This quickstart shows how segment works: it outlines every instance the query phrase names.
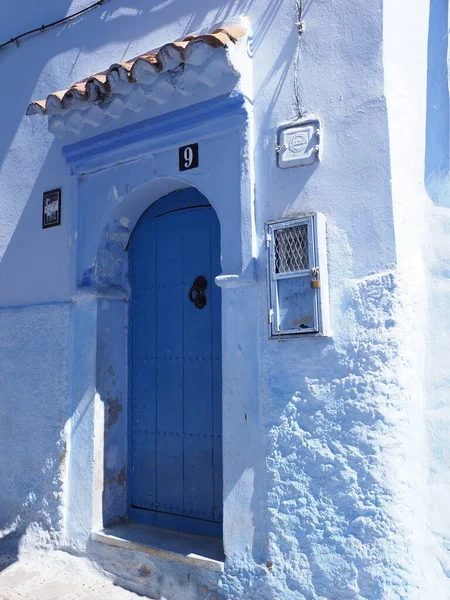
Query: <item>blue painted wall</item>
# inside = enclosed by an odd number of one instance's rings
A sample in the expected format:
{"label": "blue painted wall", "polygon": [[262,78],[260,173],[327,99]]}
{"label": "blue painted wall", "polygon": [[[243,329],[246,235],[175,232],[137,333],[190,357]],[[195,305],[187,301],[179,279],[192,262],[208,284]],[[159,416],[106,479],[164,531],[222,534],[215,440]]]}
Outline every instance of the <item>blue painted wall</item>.
{"label": "blue painted wall", "polygon": [[[449,487],[448,426],[448,205],[445,185],[448,153],[448,117],[445,2],[347,2],[303,2],[304,33],[298,35],[299,5],[294,0],[172,1],[150,6],[145,0],[110,1],[69,25],[33,37],[0,53],[5,92],[0,99],[0,395],[0,536],[34,547],[43,543],[85,552],[91,531],[126,513],[128,280],[126,246],[136,221],[155,200],[177,189],[194,186],[213,204],[221,226],[223,322],[224,523],[225,573],[215,580],[197,572],[188,586],[180,566],[166,572],[158,560],[144,590],[192,599],[213,594],[231,600],[349,598],[356,599],[448,597],[446,541],[450,531],[446,507]],[[241,16],[248,19],[250,37],[233,57],[236,72],[206,95],[199,86],[190,97],[174,96],[165,104],[150,104],[138,115],[131,112],[60,140],[48,134],[45,119],[23,117],[28,102],[163,43]],[[264,221],[318,210],[326,214],[332,338],[279,342],[268,340]],[[319,117],[324,131],[320,162],[311,167],[281,170],[275,165],[275,128],[310,111]],[[83,2],[16,1],[1,20],[0,33],[4,39],[85,6]],[[62,187],[62,227],[41,231],[42,192]],[[178,147],[195,139],[201,141],[204,157],[199,168],[181,176],[175,159]],[[136,568],[137,559],[115,554],[107,565],[130,584],[143,585]]]}

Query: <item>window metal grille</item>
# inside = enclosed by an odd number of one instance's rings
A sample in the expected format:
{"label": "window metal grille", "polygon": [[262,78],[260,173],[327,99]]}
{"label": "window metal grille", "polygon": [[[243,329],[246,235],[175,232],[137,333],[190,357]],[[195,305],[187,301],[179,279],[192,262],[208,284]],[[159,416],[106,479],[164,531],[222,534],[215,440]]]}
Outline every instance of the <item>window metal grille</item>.
{"label": "window metal grille", "polygon": [[269,318],[270,336],[274,338],[309,333],[324,333],[328,328],[328,310],[322,298],[328,298],[326,265],[325,222],[323,215],[315,214],[291,220],[284,220],[267,223],[267,261],[269,304]]}
{"label": "window metal grille", "polygon": [[309,258],[308,227],[306,224],[299,225],[283,229],[277,229],[274,231],[275,239],[275,273],[286,273],[304,270],[309,268]]}

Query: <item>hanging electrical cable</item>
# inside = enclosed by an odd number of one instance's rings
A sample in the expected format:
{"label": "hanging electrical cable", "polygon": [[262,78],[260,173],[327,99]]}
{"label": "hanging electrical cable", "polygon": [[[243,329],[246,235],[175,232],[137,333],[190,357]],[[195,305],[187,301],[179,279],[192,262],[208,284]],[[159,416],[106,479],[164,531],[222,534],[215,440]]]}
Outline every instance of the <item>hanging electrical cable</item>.
{"label": "hanging electrical cable", "polygon": [[104,4],[110,0],[97,0],[96,2],[72,14],[53,22],[34,29],[28,31],[17,36],[12,38],[4,43],[0,45],[0,50],[2,50],[7,46],[14,43],[18,45],[20,40],[24,38],[32,35],[36,33],[43,32],[50,28],[60,25],[62,25],[85,13],[98,7]]}

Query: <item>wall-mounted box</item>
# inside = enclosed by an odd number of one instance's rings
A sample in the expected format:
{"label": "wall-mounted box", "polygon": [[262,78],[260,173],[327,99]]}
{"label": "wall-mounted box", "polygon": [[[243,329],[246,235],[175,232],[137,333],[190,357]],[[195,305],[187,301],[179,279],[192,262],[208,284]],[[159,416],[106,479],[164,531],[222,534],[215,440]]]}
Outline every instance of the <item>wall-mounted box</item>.
{"label": "wall-mounted box", "polygon": [[330,335],[326,243],[326,227],[324,214],[314,213],[300,218],[267,222],[266,227],[266,234],[270,337],[276,339],[307,334]]}
{"label": "wall-mounted box", "polygon": [[278,166],[282,168],[287,168],[299,166],[305,166],[313,164],[317,159],[320,147],[320,122],[315,118],[312,117],[296,123],[298,124],[279,127],[277,135],[277,143],[276,147],[278,155]]}

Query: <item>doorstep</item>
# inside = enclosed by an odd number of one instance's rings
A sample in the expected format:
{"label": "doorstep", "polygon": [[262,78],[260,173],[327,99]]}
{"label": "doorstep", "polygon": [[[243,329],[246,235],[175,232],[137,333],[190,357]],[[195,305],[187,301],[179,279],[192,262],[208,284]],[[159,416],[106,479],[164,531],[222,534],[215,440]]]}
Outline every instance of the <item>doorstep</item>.
{"label": "doorstep", "polygon": [[223,572],[225,556],[223,550],[223,543],[221,538],[206,536],[175,531],[129,522],[123,522],[109,526],[91,534],[91,540],[111,546],[145,553],[163,559],[174,561],[209,570]]}

